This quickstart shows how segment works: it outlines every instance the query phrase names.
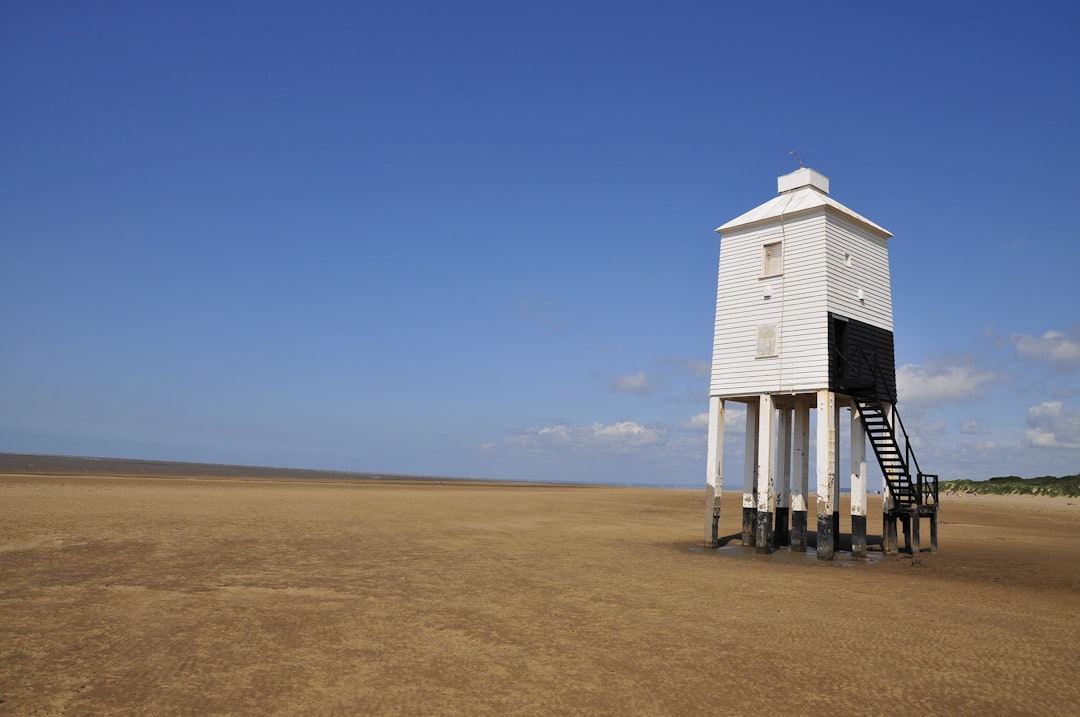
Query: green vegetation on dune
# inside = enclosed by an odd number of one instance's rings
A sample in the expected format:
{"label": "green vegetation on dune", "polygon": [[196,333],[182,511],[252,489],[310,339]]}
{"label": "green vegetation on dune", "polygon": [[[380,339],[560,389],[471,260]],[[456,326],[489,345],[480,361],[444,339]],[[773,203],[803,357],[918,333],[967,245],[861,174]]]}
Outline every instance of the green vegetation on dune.
{"label": "green vegetation on dune", "polygon": [[1016,476],[993,477],[985,481],[975,481],[968,479],[942,481],[939,487],[941,492],[947,492],[992,495],[1026,494],[1033,495],[1080,497],[1080,474],[1060,477],[1046,476],[1026,479]]}

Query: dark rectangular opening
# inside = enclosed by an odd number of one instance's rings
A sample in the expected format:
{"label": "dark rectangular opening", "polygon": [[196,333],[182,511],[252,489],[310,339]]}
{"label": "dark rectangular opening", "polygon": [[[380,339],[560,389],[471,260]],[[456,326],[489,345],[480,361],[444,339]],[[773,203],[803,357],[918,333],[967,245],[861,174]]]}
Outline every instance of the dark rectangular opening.
{"label": "dark rectangular opening", "polygon": [[842,393],[872,395],[883,401],[895,401],[895,358],[892,332],[866,323],[829,312],[828,316],[829,368],[830,389]]}

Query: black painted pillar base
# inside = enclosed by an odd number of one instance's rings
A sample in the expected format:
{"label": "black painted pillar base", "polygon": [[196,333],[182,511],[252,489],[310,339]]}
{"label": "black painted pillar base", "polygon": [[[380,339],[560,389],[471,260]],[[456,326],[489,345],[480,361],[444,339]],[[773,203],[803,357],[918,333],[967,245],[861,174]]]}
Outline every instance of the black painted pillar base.
{"label": "black painted pillar base", "polygon": [[788,545],[790,541],[789,522],[789,516],[790,508],[786,507],[776,507],[776,516],[774,534],[775,547]]}
{"label": "black painted pillar base", "polygon": [[833,531],[832,533],[834,550],[837,550],[839,546],[839,539],[841,534],[840,527],[840,515],[838,507],[833,514]]}
{"label": "black painted pillar base", "polygon": [[717,497],[717,492],[715,487],[711,485],[707,485],[706,490],[706,514],[704,544],[706,548],[717,548],[719,543],[718,526],[720,514],[720,506]]}
{"label": "black painted pillar base", "polygon": [[756,552],[766,554],[773,552],[773,514],[768,511],[757,511],[756,518]]}
{"label": "black painted pillar base", "polygon": [[852,527],[851,535],[852,543],[852,556],[855,558],[866,558],[867,552],[866,515],[851,515]]}
{"label": "black painted pillar base", "polygon": [[835,552],[835,536],[833,532],[834,521],[832,515],[818,515],[817,538],[817,559],[822,560],[832,560]]}
{"label": "black painted pillar base", "polygon": [[791,515],[792,523],[790,538],[791,551],[796,552],[806,552],[807,548],[807,511],[793,511]]}
{"label": "black painted pillar base", "polygon": [[718,529],[719,515],[714,515],[711,520],[709,525],[706,526],[704,545],[707,548],[713,549],[719,547],[719,531]]}
{"label": "black painted pillar base", "polygon": [[755,545],[755,525],[756,509],[743,506],[742,533],[742,546],[751,547]]}
{"label": "black painted pillar base", "polygon": [[887,554],[897,554],[899,551],[897,529],[897,517],[889,513],[883,513],[883,551]]}

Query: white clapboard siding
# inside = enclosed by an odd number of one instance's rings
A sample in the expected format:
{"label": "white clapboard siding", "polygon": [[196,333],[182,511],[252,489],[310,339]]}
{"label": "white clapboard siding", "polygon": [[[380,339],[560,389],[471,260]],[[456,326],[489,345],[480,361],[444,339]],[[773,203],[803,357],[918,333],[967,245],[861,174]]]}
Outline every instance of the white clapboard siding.
{"label": "white clapboard siding", "polygon": [[[711,395],[736,396],[767,392],[810,390],[828,382],[825,214],[820,213],[723,235],[721,241]],[[763,246],[777,241],[784,243],[783,272],[780,276],[762,276]],[[779,356],[757,358],[758,327],[765,324],[776,324]],[[771,290],[769,298],[765,298],[766,286]]]}
{"label": "white clapboard siding", "polygon": [[[818,188],[807,186],[789,191],[722,226],[710,395],[729,398],[745,397],[763,393],[799,393],[826,389],[829,384],[828,312],[833,312],[892,332],[892,309],[887,244],[888,232],[828,197]],[[783,272],[775,276],[763,276],[764,246],[783,241]],[[777,355],[758,357],[759,327],[775,325]]]}
{"label": "white clapboard siding", "polygon": [[828,259],[828,310],[832,312],[888,330],[893,331],[892,305],[887,240],[873,235],[839,218],[830,218],[826,231],[829,250]]}

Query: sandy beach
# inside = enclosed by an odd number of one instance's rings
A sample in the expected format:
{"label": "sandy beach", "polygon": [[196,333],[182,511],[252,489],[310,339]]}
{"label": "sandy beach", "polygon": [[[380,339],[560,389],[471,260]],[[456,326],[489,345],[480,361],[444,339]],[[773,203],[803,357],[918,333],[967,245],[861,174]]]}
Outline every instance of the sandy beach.
{"label": "sandy beach", "polygon": [[[1080,715],[1080,498],[944,497],[938,554],[880,556],[880,498],[870,506],[872,561],[843,565],[743,553],[731,539],[722,551],[701,550],[704,491],[597,487],[174,477],[0,474],[0,715],[188,714],[193,715],[707,715],[805,714]],[[725,493],[720,535],[733,539],[741,524],[741,494]]]}

